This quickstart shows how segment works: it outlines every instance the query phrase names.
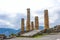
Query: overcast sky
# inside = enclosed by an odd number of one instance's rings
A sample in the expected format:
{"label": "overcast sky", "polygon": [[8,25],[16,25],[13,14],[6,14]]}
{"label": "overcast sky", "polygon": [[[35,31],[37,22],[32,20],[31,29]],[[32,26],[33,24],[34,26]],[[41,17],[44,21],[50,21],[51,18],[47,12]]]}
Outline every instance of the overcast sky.
{"label": "overcast sky", "polygon": [[25,25],[26,23],[27,10],[25,9],[30,8],[31,10],[31,21],[34,21],[34,17],[37,16],[39,17],[39,22],[40,26],[44,26],[44,10],[47,9],[48,9],[49,15],[49,21],[50,27],[52,27],[56,25],[59,25],[60,23],[60,0],[0,0],[0,28],[7,28],[18,29],[22,26],[20,25],[21,21],[20,23],[22,17],[23,18],[25,19]]}

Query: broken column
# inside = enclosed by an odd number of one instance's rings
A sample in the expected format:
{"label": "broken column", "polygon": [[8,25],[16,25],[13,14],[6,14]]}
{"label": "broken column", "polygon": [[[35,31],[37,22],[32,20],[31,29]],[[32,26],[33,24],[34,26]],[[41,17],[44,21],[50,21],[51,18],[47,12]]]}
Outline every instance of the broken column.
{"label": "broken column", "polygon": [[22,18],[21,21],[21,33],[24,33],[24,18]]}
{"label": "broken column", "polygon": [[32,20],[31,25],[31,30],[34,30],[34,22]]}
{"label": "broken column", "polygon": [[39,29],[39,25],[38,16],[35,16],[35,29],[38,30]]}
{"label": "broken column", "polygon": [[48,14],[48,10],[44,10],[44,19],[45,29],[48,29],[49,27],[49,21]]}
{"label": "broken column", "polygon": [[30,31],[30,8],[28,8],[27,11],[27,22],[26,27],[26,31]]}

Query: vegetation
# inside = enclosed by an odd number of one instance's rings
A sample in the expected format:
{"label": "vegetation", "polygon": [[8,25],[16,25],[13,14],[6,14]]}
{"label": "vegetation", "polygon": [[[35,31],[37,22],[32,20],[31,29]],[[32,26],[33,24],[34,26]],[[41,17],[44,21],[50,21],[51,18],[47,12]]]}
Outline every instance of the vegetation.
{"label": "vegetation", "polygon": [[4,40],[6,37],[4,34],[0,34],[1,37],[2,35]]}
{"label": "vegetation", "polygon": [[47,33],[49,34],[52,33],[53,30],[51,29],[47,29],[46,32]]}
{"label": "vegetation", "polygon": [[17,36],[15,35],[17,34],[11,33],[13,34],[9,35],[9,37],[13,37],[12,38]]}
{"label": "vegetation", "polygon": [[10,35],[15,36],[17,35],[12,33],[12,34]]}
{"label": "vegetation", "polygon": [[32,37],[33,38],[40,38],[46,35],[49,35],[46,33],[42,34],[38,34]]}

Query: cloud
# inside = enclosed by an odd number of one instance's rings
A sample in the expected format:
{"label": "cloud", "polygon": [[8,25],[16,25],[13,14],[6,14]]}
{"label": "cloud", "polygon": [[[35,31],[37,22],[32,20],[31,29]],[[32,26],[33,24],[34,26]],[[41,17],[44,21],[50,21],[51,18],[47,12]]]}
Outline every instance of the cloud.
{"label": "cloud", "polygon": [[8,21],[7,21],[0,19],[0,28],[3,27],[1,25],[8,25],[4,27],[7,28],[5,27],[9,28],[14,28],[16,26],[14,25]]}
{"label": "cloud", "polygon": [[7,21],[3,20],[0,19],[0,23],[3,23],[7,25],[14,26],[14,25]]}
{"label": "cloud", "polygon": [[50,7],[55,6],[53,0],[0,0],[0,10],[8,13],[19,13],[17,12],[22,13],[26,13],[25,9],[26,11],[26,8],[31,8],[32,12],[33,11],[40,9],[46,8]]}
{"label": "cloud", "polygon": [[[30,9],[31,13],[31,21],[34,21],[35,20],[35,16],[38,16],[39,18],[39,23],[40,25],[44,25],[44,10],[47,9],[49,10],[49,20],[50,24],[54,24],[59,18],[59,14],[56,12],[59,11],[60,7],[59,4],[60,6],[59,1],[60,0],[0,0],[0,19],[3,19],[1,20],[0,21],[1,22],[5,24],[5,22],[7,26],[8,25],[12,26],[12,28],[16,28],[14,29],[18,28],[16,29],[21,28],[21,18],[24,18],[25,20],[25,25],[26,27],[26,22],[27,14],[27,10],[25,9],[30,8],[31,10]],[[15,25],[15,26],[14,27],[14,25]]]}
{"label": "cloud", "polygon": [[[56,23],[56,22],[59,18],[59,13],[56,11],[59,11],[60,7],[59,7],[55,6],[57,7],[48,8],[48,12],[49,18],[49,24],[50,24],[57,25],[55,24],[53,23]],[[44,25],[44,10],[46,9],[41,10],[39,11],[40,10],[34,11],[36,12],[32,14],[34,15],[30,14],[34,17],[37,16],[39,17],[39,23],[40,25]],[[51,26],[53,25],[49,25]],[[59,23],[57,23],[57,24],[58,24]]]}

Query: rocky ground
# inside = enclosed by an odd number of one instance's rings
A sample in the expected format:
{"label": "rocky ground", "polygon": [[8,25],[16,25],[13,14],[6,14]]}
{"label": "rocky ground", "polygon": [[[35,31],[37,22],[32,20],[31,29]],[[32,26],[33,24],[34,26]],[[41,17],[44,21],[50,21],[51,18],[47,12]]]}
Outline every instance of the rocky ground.
{"label": "rocky ground", "polygon": [[46,35],[42,37],[36,38],[26,38],[28,37],[22,38],[23,37],[19,38],[21,37],[16,38],[18,37],[10,39],[4,39],[7,40],[60,40],[60,33],[51,33],[53,34]]}
{"label": "rocky ground", "polygon": [[31,37],[39,33],[40,33],[41,30],[34,30],[32,31],[31,31],[27,33],[22,34],[19,36]]}

